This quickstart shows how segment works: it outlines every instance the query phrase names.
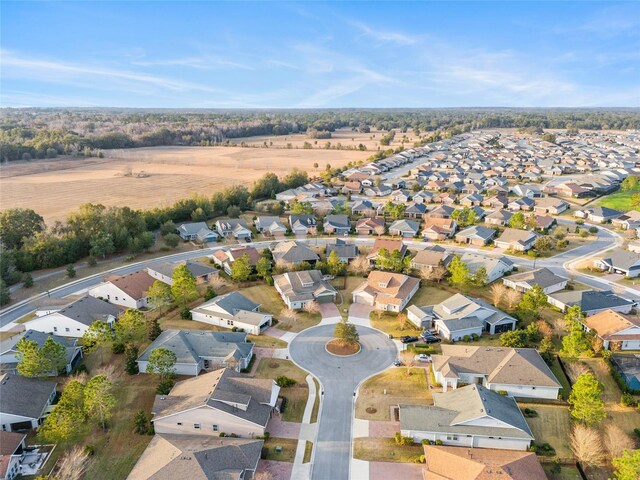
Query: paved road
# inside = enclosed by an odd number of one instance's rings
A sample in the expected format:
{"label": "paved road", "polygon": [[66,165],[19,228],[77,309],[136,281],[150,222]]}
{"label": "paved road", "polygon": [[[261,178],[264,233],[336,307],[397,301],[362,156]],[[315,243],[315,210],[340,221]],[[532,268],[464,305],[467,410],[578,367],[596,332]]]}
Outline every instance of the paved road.
{"label": "paved road", "polygon": [[332,338],[335,325],[323,325],[306,330],[296,336],[289,346],[289,351],[292,359],[303,368],[309,371],[319,379],[324,392],[321,411],[318,421],[318,432],[311,478],[315,480],[345,480],[349,478],[352,438],[352,423],[354,403],[354,392],[362,380],[390,366],[397,355],[395,343],[379,332],[370,328],[358,326],[362,350],[352,357],[336,357],[326,352],[325,343]]}

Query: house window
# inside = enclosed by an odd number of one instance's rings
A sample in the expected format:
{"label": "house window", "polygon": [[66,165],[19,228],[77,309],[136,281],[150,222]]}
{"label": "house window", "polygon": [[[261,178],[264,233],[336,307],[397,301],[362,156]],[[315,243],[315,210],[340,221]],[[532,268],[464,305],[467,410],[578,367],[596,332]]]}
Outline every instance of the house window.
{"label": "house window", "polygon": [[219,430],[219,429],[218,425],[212,425],[212,428],[214,432],[218,432]]}
{"label": "house window", "polygon": [[57,332],[58,331],[57,327],[54,326],[53,329],[54,332]]}
{"label": "house window", "polygon": [[227,320],[227,325],[232,326],[233,326],[234,323],[233,320]]}
{"label": "house window", "polygon": [[65,330],[65,332],[70,332],[70,328],[66,327]]}
{"label": "house window", "polygon": [[198,423],[194,423],[194,429],[200,429],[200,424]]}
{"label": "house window", "polygon": [[457,441],[458,440],[458,436],[456,435],[452,435],[454,436],[447,436],[447,440],[453,441]]}
{"label": "house window", "polygon": [[178,427],[179,426],[182,426],[182,423],[181,422],[177,422]]}

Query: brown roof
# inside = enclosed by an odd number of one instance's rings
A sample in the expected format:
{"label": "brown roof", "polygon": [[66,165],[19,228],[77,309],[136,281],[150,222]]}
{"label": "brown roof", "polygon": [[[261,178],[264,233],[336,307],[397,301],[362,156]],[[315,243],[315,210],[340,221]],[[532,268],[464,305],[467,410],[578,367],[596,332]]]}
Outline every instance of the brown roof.
{"label": "brown roof", "polygon": [[226,256],[232,261],[234,261],[244,255],[248,255],[250,259],[250,263],[252,266],[256,266],[261,257],[261,253],[256,249],[257,248],[244,246],[244,247],[233,248],[228,251]]}
{"label": "brown roof", "polygon": [[424,224],[424,228],[427,229],[431,227],[436,227],[441,229],[452,230],[455,220],[451,219],[434,217],[426,217]]}
{"label": "brown roof", "polygon": [[377,302],[383,304],[391,304],[398,305],[402,303],[413,289],[419,283],[418,279],[401,274],[379,271],[372,271],[369,275],[366,281],[355,289],[354,293],[364,291],[376,297]]}
{"label": "brown roof", "polygon": [[0,431],[0,455],[12,455],[26,436],[26,434],[16,433],[14,432]]}
{"label": "brown roof", "polygon": [[[634,318],[624,316],[612,310],[608,309],[596,314],[592,316],[586,317],[583,321],[588,328],[597,332],[598,335],[604,339],[608,339],[616,333],[635,326],[640,328],[640,321]],[[615,339],[620,339],[620,337],[615,337]],[[633,336],[638,338],[638,335]]]}
{"label": "brown roof", "polygon": [[447,257],[448,253],[444,251],[432,250],[420,250],[412,260],[413,265],[432,266],[436,266],[440,264]]}
{"label": "brown roof", "polygon": [[502,479],[525,480],[546,480],[547,478],[537,458],[535,453],[522,451],[459,447],[425,445],[424,449],[427,460],[427,468],[424,474],[424,480],[485,480]]}
{"label": "brown roof", "polygon": [[373,246],[368,258],[372,258],[376,256],[379,250],[383,248],[387,249],[391,254],[394,250],[398,250],[402,253],[406,252],[406,247],[401,239],[383,239],[377,238],[374,242]]}
{"label": "brown roof", "polygon": [[356,224],[356,230],[364,228],[369,229],[374,229],[378,227],[385,227],[385,222],[384,218],[378,218],[380,217],[372,218],[366,217],[358,220]]}
{"label": "brown roof", "polygon": [[145,297],[146,293],[153,284],[156,279],[151,277],[146,271],[142,270],[134,273],[119,276],[111,277],[108,281],[130,296],[135,299],[140,299]]}

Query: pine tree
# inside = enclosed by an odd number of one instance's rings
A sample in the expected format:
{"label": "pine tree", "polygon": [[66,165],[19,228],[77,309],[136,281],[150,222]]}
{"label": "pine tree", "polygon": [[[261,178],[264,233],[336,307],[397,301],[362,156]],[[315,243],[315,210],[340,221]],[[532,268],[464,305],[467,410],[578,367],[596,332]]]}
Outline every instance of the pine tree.
{"label": "pine tree", "polygon": [[192,274],[185,265],[181,265],[176,268],[172,276],[173,284],[170,288],[173,299],[180,307],[185,307],[188,302],[195,300],[198,296],[196,280]]}
{"label": "pine tree", "polygon": [[579,376],[572,388],[568,401],[570,408],[570,413],[572,418],[590,427],[599,424],[606,416],[605,406],[601,396],[604,390],[603,386],[592,373],[587,373]]}
{"label": "pine tree", "polygon": [[112,392],[113,385],[108,379],[106,375],[96,375],[88,382],[84,390],[84,399],[85,411],[88,417],[98,422],[105,431],[107,422],[111,417],[118,402]]}
{"label": "pine tree", "polygon": [[137,360],[139,352],[138,348],[135,344],[127,343],[125,347],[125,372],[130,375],[134,375],[139,373],[139,368],[136,360]]}
{"label": "pine tree", "polygon": [[162,330],[158,321],[155,317],[154,319],[147,321],[147,336],[148,340],[153,341],[158,337],[159,337],[162,332]]}

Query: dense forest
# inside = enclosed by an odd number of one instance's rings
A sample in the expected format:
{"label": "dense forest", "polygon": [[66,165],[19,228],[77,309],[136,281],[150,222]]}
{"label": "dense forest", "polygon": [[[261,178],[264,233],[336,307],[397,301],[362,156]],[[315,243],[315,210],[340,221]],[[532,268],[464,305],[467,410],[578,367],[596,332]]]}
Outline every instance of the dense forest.
{"label": "dense forest", "polygon": [[50,158],[61,154],[84,156],[99,155],[103,149],[178,145],[203,146],[227,144],[234,139],[257,135],[280,135],[303,132],[332,132],[339,128],[349,128],[367,133],[372,129],[405,132],[411,130],[425,138],[436,136],[440,138],[482,128],[511,128],[609,130],[640,129],[640,109],[414,109],[406,110],[384,109],[360,110],[345,109],[333,110],[163,110],[73,109],[2,109],[0,125],[0,157],[2,161],[28,160],[38,158]]}

